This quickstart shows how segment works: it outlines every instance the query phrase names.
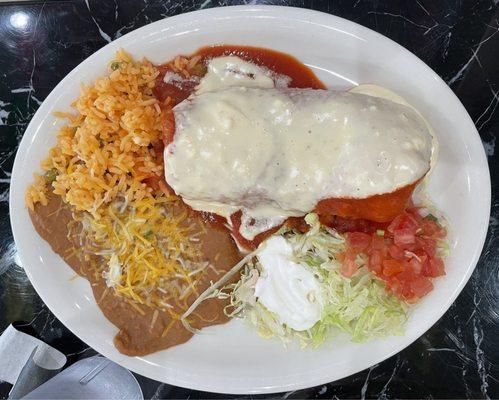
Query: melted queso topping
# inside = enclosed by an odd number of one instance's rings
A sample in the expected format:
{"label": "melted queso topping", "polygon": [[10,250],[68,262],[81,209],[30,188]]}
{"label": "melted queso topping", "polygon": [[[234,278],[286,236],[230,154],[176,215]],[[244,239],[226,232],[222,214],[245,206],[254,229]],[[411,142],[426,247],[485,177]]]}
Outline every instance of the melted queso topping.
{"label": "melted queso topping", "polygon": [[184,201],[194,209],[222,215],[229,221],[231,215],[241,211],[239,232],[244,239],[252,240],[259,234],[282,224],[287,218],[302,216],[313,210],[321,200],[330,198],[363,199],[376,195],[394,192],[420,180],[429,170],[433,147],[431,131],[426,122],[413,108],[383,97],[353,92],[288,88],[289,78],[235,56],[213,58],[209,63],[207,73],[200,81],[193,94],[173,109],[175,126],[173,140],[165,149],[165,177],[167,182]]}

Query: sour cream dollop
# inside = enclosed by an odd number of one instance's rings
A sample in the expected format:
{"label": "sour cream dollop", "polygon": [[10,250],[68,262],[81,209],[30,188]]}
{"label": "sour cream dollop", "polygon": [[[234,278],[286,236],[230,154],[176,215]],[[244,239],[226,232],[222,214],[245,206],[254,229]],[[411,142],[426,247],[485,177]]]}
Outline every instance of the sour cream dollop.
{"label": "sour cream dollop", "polygon": [[262,244],[263,248],[257,256],[262,268],[262,273],[255,286],[255,294],[259,301],[270,311],[277,315],[280,322],[297,331],[302,331],[312,328],[321,317],[323,306],[320,284],[314,275],[303,265],[292,260],[293,252],[292,246],[281,236],[275,236],[268,239]]}

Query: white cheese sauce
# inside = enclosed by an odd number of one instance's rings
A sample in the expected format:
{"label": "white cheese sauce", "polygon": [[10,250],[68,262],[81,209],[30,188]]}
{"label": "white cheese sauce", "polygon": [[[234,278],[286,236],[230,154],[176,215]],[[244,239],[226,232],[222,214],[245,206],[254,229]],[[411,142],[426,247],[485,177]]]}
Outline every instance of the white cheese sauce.
{"label": "white cheese sauce", "polygon": [[281,236],[272,236],[261,245],[262,249],[257,256],[262,268],[261,274],[255,285],[255,296],[267,309],[277,315],[280,322],[297,331],[307,330],[314,326],[321,318],[323,303],[320,285],[314,274],[301,264],[292,261],[293,253],[292,246]]}
{"label": "white cheese sauce", "polygon": [[287,76],[279,75],[268,69],[245,61],[238,57],[234,56],[215,57],[209,62],[206,75],[202,78],[200,83],[196,88],[196,94],[199,94],[210,91],[215,91],[220,89],[234,86],[239,87],[256,87],[263,88],[286,87],[291,79]]}
{"label": "white cheese sauce", "polygon": [[239,210],[243,212],[240,234],[251,241],[257,234],[280,224],[289,216],[302,216],[314,209],[318,201],[325,198],[364,198],[378,194],[388,193],[414,182],[423,177],[429,171],[432,152],[432,135],[425,120],[412,108],[385,98],[359,93],[277,87],[277,81],[284,81],[268,70],[234,57],[220,57],[212,60],[208,66],[208,73],[201,81],[195,93],[174,108],[176,129],[173,142],[165,149],[165,176],[168,183],[183,200],[196,210],[215,212],[226,217]]}

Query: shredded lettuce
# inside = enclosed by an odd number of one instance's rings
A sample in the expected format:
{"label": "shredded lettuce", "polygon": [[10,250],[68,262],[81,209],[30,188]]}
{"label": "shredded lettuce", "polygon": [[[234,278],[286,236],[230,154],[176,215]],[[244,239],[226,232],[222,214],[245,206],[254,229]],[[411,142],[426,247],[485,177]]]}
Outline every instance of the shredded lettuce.
{"label": "shredded lettuce", "polygon": [[297,338],[302,347],[316,347],[323,343],[329,336],[342,332],[350,334],[353,342],[362,342],[373,338],[403,334],[405,324],[407,320],[407,305],[385,289],[385,285],[365,268],[366,260],[359,256],[356,261],[361,269],[351,278],[346,278],[339,273],[340,263],[336,256],[345,250],[345,238],[333,230],[320,225],[317,215],[309,213],[305,220],[312,228],[305,234],[294,231],[279,231],[293,245],[295,260],[307,266],[321,283],[324,305],[322,317],[310,330],[298,332],[282,324],[277,316],[265,308],[255,297],[254,288],[260,272],[259,264],[252,261],[246,264],[238,282],[227,286],[216,294],[219,298],[230,299],[224,312],[230,317],[243,317],[253,325],[261,336],[266,338],[277,337],[286,344]]}

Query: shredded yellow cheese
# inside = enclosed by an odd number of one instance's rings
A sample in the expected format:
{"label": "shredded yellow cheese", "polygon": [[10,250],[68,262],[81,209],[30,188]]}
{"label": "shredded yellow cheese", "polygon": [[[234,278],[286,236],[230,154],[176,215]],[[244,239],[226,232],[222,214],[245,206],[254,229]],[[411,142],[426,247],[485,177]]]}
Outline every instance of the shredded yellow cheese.
{"label": "shredded yellow cheese", "polygon": [[192,226],[187,226],[186,211],[178,213],[177,199],[160,193],[137,200],[127,201],[116,201],[109,205],[101,207],[99,220],[87,213],[80,216],[83,230],[84,247],[86,251],[102,256],[105,261],[99,271],[106,279],[109,286],[114,288],[115,292],[130,299],[139,304],[170,311],[172,303],[184,310],[187,306],[186,301],[191,293],[197,294],[196,284],[203,275],[205,269],[203,264],[199,262],[200,257],[199,244],[190,240],[193,233]]}

